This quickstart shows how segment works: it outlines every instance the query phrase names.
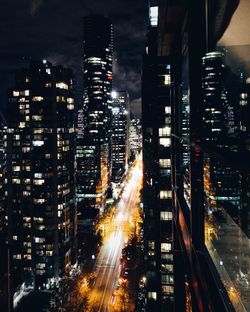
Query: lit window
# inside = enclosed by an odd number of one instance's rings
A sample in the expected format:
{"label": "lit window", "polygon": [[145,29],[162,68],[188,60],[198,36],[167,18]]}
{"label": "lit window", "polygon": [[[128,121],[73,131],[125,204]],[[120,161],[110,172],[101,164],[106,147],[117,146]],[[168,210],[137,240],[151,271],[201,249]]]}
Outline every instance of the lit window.
{"label": "lit window", "polygon": [[172,197],[172,191],[166,190],[161,190],[160,193],[160,199],[171,199]]}
{"label": "lit window", "polygon": [[160,213],[160,217],[162,221],[165,221],[172,220],[173,217],[172,212],[165,211],[161,211]]}
{"label": "lit window", "polygon": [[74,103],[74,99],[72,98],[67,98],[67,103],[69,104],[73,104]]}
{"label": "lit window", "polygon": [[24,93],[25,96],[29,96],[30,94],[29,90],[25,90]]}
{"label": "lit window", "polygon": [[20,122],[19,124],[19,128],[25,128],[26,124],[25,122]]}
{"label": "lit window", "polygon": [[165,294],[173,294],[174,292],[174,287],[169,285],[162,285],[162,292]]}
{"label": "lit window", "polygon": [[40,179],[38,180],[34,180],[33,183],[35,185],[43,185],[44,183],[44,179]]}
{"label": "lit window", "polygon": [[169,136],[171,131],[171,127],[167,126],[163,128],[159,128],[159,135],[160,137]]}
{"label": "lit window", "polygon": [[171,250],[171,243],[161,243],[161,252],[170,252]]}
{"label": "lit window", "polygon": [[171,107],[170,106],[166,106],[165,109],[165,113],[167,114],[171,114]]}
{"label": "lit window", "polygon": [[65,102],[65,97],[63,96],[56,96],[56,102]]}
{"label": "lit window", "polygon": [[171,160],[169,159],[159,159],[159,162],[160,168],[170,168],[171,164]]}
{"label": "lit window", "polygon": [[155,248],[155,241],[151,240],[149,242],[148,240],[148,245],[149,249],[154,250]]}
{"label": "lit window", "polygon": [[41,96],[34,96],[33,98],[32,96],[32,101],[42,101],[43,99],[43,97]]}
{"label": "lit window", "polygon": [[13,96],[19,96],[19,91],[13,91]]}
{"label": "lit window", "polygon": [[174,280],[173,275],[169,275],[163,274],[161,276],[161,282],[164,284],[173,284],[174,282]]}
{"label": "lit window", "polygon": [[34,146],[38,146],[39,147],[43,145],[44,145],[44,141],[42,140],[38,140],[36,141],[32,141],[32,145]]}
{"label": "lit window", "polygon": [[169,74],[165,75],[164,76],[164,84],[166,85],[170,85],[171,82],[171,78]]}
{"label": "lit window", "polygon": [[62,82],[58,83],[56,83],[56,88],[67,90],[69,89],[68,85],[66,83]]}
{"label": "lit window", "polygon": [[68,104],[67,107],[68,110],[73,110],[74,109],[74,105],[72,104]]}
{"label": "lit window", "polygon": [[20,166],[13,166],[13,171],[18,172],[16,171],[20,171]]}
{"label": "lit window", "polygon": [[43,176],[43,174],[41,173],[34,173],[34,177],[37,178],[42,178]]}
{"label": "lit window", "polygon": [[33,115],[32,118],[33,121],[41,121],[42,120],[42,116],[40,115]]}
{"label": "lit window", "polygon": [[165,147],[169,147],[171,144],[171,139],[169,138],[160,138],[159,141],[160,145],[164,146]]}
{"label": "lit window", "polygon": [[12,179],[12,183],[15,184],[20,184],[21,180],[19,179]]}
{"label": "lit window", "polygon": [[157,300],[157,293],[155,292],[148,292],[148,299],[151,300]]}
{"label": "lit window", "polygon": [[35,199],[32,201],[36,204],[43,204],[45,201],[45,199],[44,199],[38,198],[40,199]]}
{"label": "lit window", "polygon": [[150,22],[151,26],[157,26],[158,24],[158,6],[152,6],[154,7],[150,7]]}

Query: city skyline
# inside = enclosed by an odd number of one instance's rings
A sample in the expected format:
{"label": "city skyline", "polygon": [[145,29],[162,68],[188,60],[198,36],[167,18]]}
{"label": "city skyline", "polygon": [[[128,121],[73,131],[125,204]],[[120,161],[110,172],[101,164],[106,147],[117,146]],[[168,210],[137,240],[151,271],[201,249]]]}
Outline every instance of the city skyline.
{"label": "city skyline", "polygon": [[119,0],[102,1],[60,0],[12,0],[12,3],[3,3],[0,18],[0,112],[0,305],[3,312],[108,312],[239,312],[250,310],[250,50],[248,0],[218,0],[190,1],[149,0],[145,1]]}

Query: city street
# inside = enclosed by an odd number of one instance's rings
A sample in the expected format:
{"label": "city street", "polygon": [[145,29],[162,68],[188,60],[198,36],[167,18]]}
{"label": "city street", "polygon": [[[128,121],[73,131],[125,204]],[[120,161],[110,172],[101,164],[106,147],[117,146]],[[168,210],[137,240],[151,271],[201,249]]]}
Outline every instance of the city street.
{"label": "city street", "polygon": [[109,224],[105,224],[105,232],[106,234],[103,240],[103,244],[98,255],[94,269],[96,276],[94,284],[90,292],[89,299],[89,307],[88,311],[98,311],[102,312],[111,311],[116,311],[117,299],[114,294],[117,287],[120,271],[120,262],[121,252],[124,245],[129,236],[134,233],[135,229],[134,219],[136,203],[139,197],[142,177],[141,166],[141,158],[136,160],[134,166],[132,167],[126,180],[124,190],[117,205],[115,213]]}

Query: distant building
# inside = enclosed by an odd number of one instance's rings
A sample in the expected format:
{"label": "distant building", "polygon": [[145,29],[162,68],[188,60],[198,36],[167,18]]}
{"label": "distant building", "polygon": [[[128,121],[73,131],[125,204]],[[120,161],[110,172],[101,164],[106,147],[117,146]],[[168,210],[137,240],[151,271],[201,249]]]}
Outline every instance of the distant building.
{"label": "distant building", "polygon": [[131,157],[135,157],[140,151],[142,147],[142,132],[140,119],[138,119],[132,118],[130,121],[129,136],[130,154]]}
{"label": "distant building", "polygon": [[119,91],[117,92],[113,92],[112,115],[112,181],[119,182],[123,176],[125,172],[126,168],[128,164],[129,152],[129,100],[128,95],[126,91]]}
{"label": "distant building", "polygon": [[29,286],[35,289],[44,287],[70,271],[72,263],[75,262],[75,223],[76,213],[74,199],[74,131],[73,119],[74,115],[74,100],[72,92],[73,83],[71,71],[60,66],[54,66],[45,60],[37,62],[31,62],[30,67],[16,72],[14,86],[9,95],[7,122],[8,122],[7,145],[7,188],[6,192],[7,202],[8,238],[11,254],[10,260],[12,277],[13,292],[20,286]]}

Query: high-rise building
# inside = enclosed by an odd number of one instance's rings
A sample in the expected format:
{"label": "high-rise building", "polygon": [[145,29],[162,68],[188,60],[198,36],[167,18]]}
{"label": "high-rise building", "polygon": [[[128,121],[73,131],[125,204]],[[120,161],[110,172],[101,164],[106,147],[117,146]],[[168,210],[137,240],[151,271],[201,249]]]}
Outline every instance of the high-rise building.
{"label": "high-rise building", "polygon": [[73,84],[71,71],[60,66],[53,66],[47,60],[32,62],[29,68],[16,71],[15,84],[9,95],[7,120],[8,124],[7,143],[7,186],[6,190],[8,230],[8,241],[10,248],[10,260],[13,291],[19,286],[30,286],[36,289],[45,287],[52,283],[62,276],[70,271],[72,264],[75,260],[75,225],[76,211],[74,201],[74,100],[72,92]]}
{"label": "high-rise building", "polygon": [[[215,44],[223,34],[228,25],[233,13],[239,1],[201,1],[176,2],[166,1],[160,2],[158,26],[159,27],[158,44],[162,46],[162,51],[168,51],[170,56],[171,74],[171,98],[172,130],[171,141],[172,152],[171,163],[173,211],[174,253],[174,311],[233,311],[248,310],[249,306],[248,293],[249,295],[248,278],[249,270],[246,263],[249,263],[249,253],[244,253],[244,247],[248,240],[228,211],[223,197],[218,203],[218,196],[227,197],[227,201],[235,200],[236,212],[240,209],[238,200],[240,195],[235,196],[235,187],[239,188],[240,181],[237,177],[237,172],[249,171],[249,167],[236,151],[234,142],[228,140],[232,135],[234,124],[233,108],[235,103],[230,103],[226,88],[226,70],[221,52],[215,52]],[[211,182],[218,184],[211,192],[207,192]],[[207,162],[207,155],[213,163],[211,168],[211,162]],[[208,173],[213,173],[212,182]],[[208,193],[214,202],[209,201]]]}
{"label": "high-rise building", "polygon": [[144,256],[146,284],[147,311],[173,311],[174,291],[173,260],[172,203],[171,174],[171,106],[170,98],[171,82],[171,71],[170,60],[167,54],[158,52],[157,46],[159,5],[155,1],[150,3],[150,25],[148,29],[148,42],[143,62],[142,85],[142,122],[143,144],[143,198],[144,220]]}
{"label": "high-rise building", "polygon": [[82,234],[86,208],[88,210],[92,208],[99,211],[103,211],[106,201],[108,187],[112,169],[111,148],[111,108],[112,100],[111,96],[112,86],[112,66],[113,44],[113,34],[112,25],[109,19],[98,15],[92,15],[84,18],[84,75],[83,104],[78,113],[78,129],[76,159],[77,166],[76,181],[76,196],[78,211],[78,234],[79,249],[82,249]]}
{"label": "high-rise building", "polygon": [[113,98],[112,109],[112,181],[117,183],[120,182],[124,174],[128,164],[129,152],[129,142],[128,138],[129,130],[129,100],[128,95],[126,91],[115,91],[111,93]]}

